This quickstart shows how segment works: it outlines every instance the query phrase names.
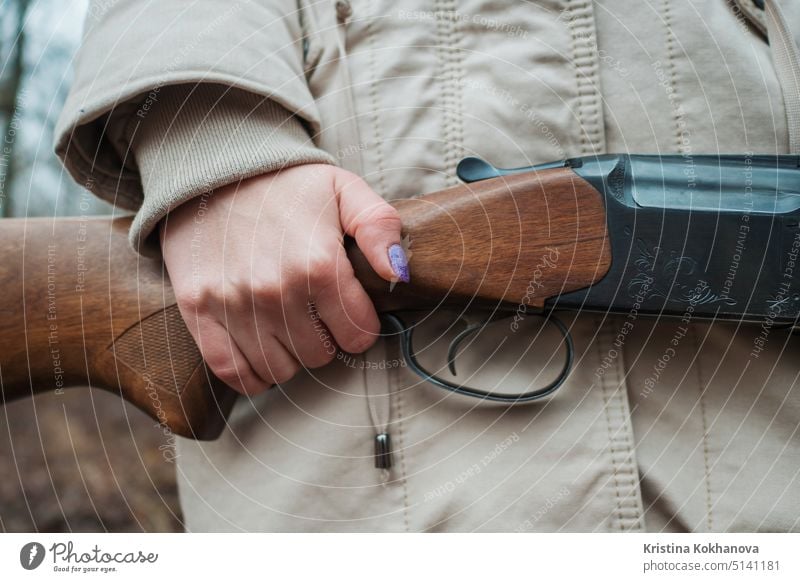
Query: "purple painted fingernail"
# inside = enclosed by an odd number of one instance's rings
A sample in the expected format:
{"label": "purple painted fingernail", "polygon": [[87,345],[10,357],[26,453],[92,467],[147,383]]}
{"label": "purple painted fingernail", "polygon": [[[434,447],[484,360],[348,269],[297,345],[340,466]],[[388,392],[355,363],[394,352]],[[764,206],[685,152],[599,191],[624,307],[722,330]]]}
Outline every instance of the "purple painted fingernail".
{"label": "purple painted fingernail", "polygon": [[393,270],[399,281],[406,283],[410,282],[410,277],[407,256],[401,244],[397,243],[390,246],[388,250],[389,259]]}

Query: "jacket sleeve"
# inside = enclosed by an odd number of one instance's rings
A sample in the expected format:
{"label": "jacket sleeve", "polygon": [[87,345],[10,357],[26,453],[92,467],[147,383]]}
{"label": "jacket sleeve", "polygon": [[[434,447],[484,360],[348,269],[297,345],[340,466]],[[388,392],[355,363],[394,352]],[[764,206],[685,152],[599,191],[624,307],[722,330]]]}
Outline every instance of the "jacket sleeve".
{"label": "jacket sleeve", "polygon": [[316,162],[334,163],[333,158],[315,145],[311,137],[319,132],[319,118],[304,76],[301,29],[295,3],[278,0],[255,2],[235,0],[206,0],[202,6],[177,0],[119,0],[114,3],[99,0],[91,2],[82,45],[76,57],[73,84],[56,127],[55,150],[74,179],[97,195],[121,208],[138,211],[131,233],[131,244],[141,252],[153,253],[151,232],[157,223],[171,208],[201,193],[248,176],[299,163]]}

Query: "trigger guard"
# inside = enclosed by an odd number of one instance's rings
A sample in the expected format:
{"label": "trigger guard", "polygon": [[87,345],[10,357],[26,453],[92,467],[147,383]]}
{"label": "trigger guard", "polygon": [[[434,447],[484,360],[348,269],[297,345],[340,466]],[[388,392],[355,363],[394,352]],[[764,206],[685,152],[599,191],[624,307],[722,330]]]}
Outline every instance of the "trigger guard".
{"label": "trigger guard", "polygon": [[[401,318],[393,313],[386,313],[379,316],[383,325],[393,328],[399,335],[402,353],[408,367],[421,378],[440,388],[456,393],[481,399],[512,404],[529,402],[543,398],[555,392],[564,382],[570,374],[574,359],[574,345],[569,331],[563,322],[551,314],[538,316],[545,318],[545,323],[553,323],[562,335],[565,343],[566,353],[564,364],[560,373],[551,383],[541,388],[520,394],[510,394],[490,392],[456,384],[430,373],[420,365],[413,350],[413,327],[408,327]],[[492,321],[491,319],[479,324],[471,324],[452,341],[448,353],[448,366],[454,359],[456,350],[461,341],[476,330]],[[453,364],[451,371],[455,370]]]}

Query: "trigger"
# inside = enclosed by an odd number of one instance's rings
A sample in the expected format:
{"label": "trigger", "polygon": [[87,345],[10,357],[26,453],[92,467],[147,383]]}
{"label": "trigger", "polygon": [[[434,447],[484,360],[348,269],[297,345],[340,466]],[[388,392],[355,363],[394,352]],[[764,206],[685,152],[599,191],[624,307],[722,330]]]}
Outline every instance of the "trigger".
{"label": "trigger", "polygon": [[447,362],[450,373],[454,376],[456,376],[455,360],[459,346],[463,341],[465,339],[486,325],[490,320],[481,322],[470,324],[451,341],[448,349],[447,358]]}

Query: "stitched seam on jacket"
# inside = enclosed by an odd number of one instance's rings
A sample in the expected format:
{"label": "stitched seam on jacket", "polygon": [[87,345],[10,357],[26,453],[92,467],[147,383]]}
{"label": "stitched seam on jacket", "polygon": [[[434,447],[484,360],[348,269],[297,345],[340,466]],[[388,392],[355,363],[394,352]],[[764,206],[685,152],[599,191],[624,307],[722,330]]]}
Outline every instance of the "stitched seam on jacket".
{"label": "stitched seam on jacket", "polygon": [[[354,146],[356,151],[351,156],[339,156],[339,165],[361,177],[364,175],[363,153],[360,146],[363,142],[361,135],[352,77],[347,52],[347,19],[340,19],[337,15],[335,19],[336,23],[335,27],[323,29],[330,31],[336,44],[338,55],[335,60],[335,77],[334,85],[339,96],[339,107],[338,116],[342,122],[334,124],[333,128],[335,132],[339,155],[350,150]],[[336,3],[332,2],[329,7],[336,12]]]}
{"label": "stitched seam on jacket", "polygon": [[383,199],[387,197],[387,188],[384,174],[385,164],[382,143],[383,145],[382,133],[379,114],[380,110],[380,102],[378,90],[378,79],[376,55],[375,30],[375,18],[374,14],[367,26],[367,31],[369,46],[369,58],[371,73],[371,80],[369,89],[372,111],[371,118],[375,143],[375,149],[377,157],[378,173],[378,192]]}
{"label": "stitched seam on jacket", "polygon": [[[709,439],[708,420],[704,395],[707,388],[705,384],[704,377],[701,365],[702,359],[697,357],[695,367],[698,382],[699,394],[699,404],[702,428],[704,469],[705,479],[705,501],[707,516],[707,525],[708,531],[713,531],[712,500]],[[700,345],[696,329],[692,326],[692,333],[695,353],[699,353]]]}
{"label": "stitched seam on jacket", "polygon": [[[606,384],[605,375],[600,380],[601,384],[603,399],[604,419],[605,417],[609,445],[609,449],[612,466],[612,472],[617,514],[616,525],[621,525],[621,502],[620,487],[618,477],[618,469],[616,465],[616,461],[613,448],[613,435],[610,416],[608,409],[607,382]],[[601,352],[598,341],[598,352]]]}
{"label": "stitched seam on jacket", "polygon": [[[632,431],[624,400],[628,395],[621,383],[621,376],[619,372],[620,363],[618,358],[607,374],[602,375],[600,379],[609,443],[609,450],[612,466],[616,504],[616,515],[611,528],[623,531],[641,530],[642,522],[642,509],[639,502],[638,487],[638,474],[634,461],[634,450],[632,438]],[[600,329],[597,342],[598,358],[602,358],[602,346],[610,346],[613,339],[613,330],[601,320],[597,323]],[[607,378],[613,375],[613,385]]]}
{"label": "stitched seam on jacket", "polygon": [[453,186],[458,183],[455,170],[463,146],[464,136],[462,120],[462,106],[460,82],[463,77],[460,46],[461,37],[457,24],[457,6],[455,0],[436,0],[436,43],[440,66],[441,94],[441,104],[443,124],[443,161],[445,182],[445,186]]}
{"label": "stitched seam on jacket", "polygon": [[575,0],[569,4],[570,17],[568,21],[572,38],[572,60],[575,73],[577,94],[577,115],[580,126],[581,154],[586,155],[605,153],[605,138],[602,120],[602,103],[599,90],[599,68],[593,10],[590,0]]}
{"label": "stitched seam on jacket", "polygon": [[[667,78],[670,90],[668,96],[675,129],[676,151],[681,153],[687,150],[682,143],[681,116],[683,118],[684,112],[677,87],[677,69],[675,61],[677,56],[672,25],[672,13],[670,7],[670,0],[663,0],[662,5],[662,20],[666,29],[666,41],[665,45],[668,68],[668,73]],[[685,126],[685,119],[683,123]]]}
{"label": "stitched seam on jacket", "polygon": [[[616,505],[616,523],[612,525],[612,529],[618,525],[621,530],[622,521],[622,517],[620,487],[618,476],[618,469],[615,456],[612,425],[609,409],[609,404],[608,387],[606,379],[607,375],[605,373],[600,379],[600,383],[603,400],[603,408],[606,425],[609,446],[609,450],[612,467],[612,475]],[[606,342],[596,341],[598,356],[598,362],[602,357],[602,347]],[[605,328],[601,319],[599,322],[601,336],[605,336]]]}
{"label": "stitched seam on jacket", "polygon": [[400,458],[400,465],[401,479],[403,490],[403,501],[404,507],[403,511],[405,532],[410,532],[410,525],[409,512],[410,506],[409,502],[406,461],[405,456],[405,436],[403,430],[403,411],[402,400],[403,396],[402,389],[398,381],[398,370],[386,370],[389,375],[390,387],[391,392],[394,397],[392,400],[395,410],[395,422],[397,427],[398,441],[398,454]]}

